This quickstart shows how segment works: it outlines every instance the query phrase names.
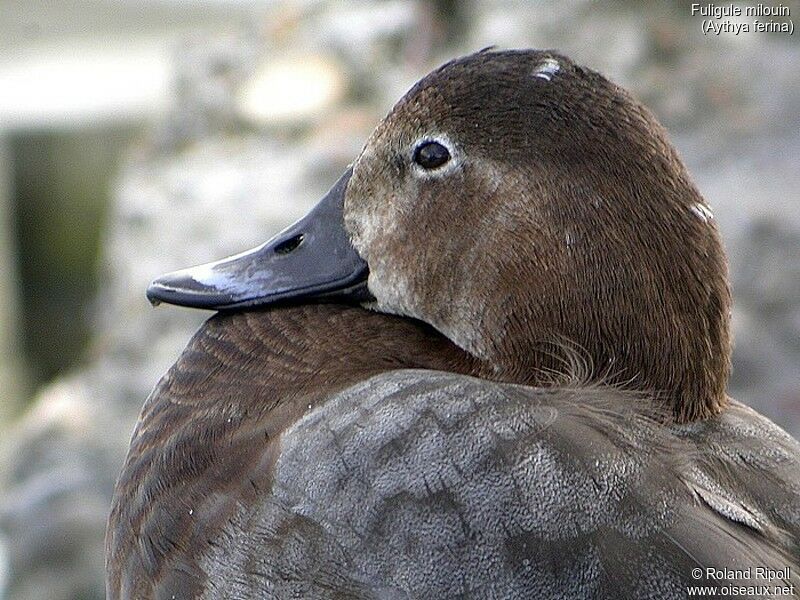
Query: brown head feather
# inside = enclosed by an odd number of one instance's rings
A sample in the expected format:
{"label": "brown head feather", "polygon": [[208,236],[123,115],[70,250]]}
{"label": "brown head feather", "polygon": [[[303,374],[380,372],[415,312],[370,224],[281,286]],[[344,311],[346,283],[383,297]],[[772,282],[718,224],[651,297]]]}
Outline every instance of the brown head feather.
{"label": "brown head feather", "polygon": [[[509,381],[541,383],[538,374],[559,368],[551,348],[564,340],[584,350],[598,377],[615,376],[616,381],[667,398],[678,421],[690,421],[718,413],[726,403],[725,389],[730,369],[730,302],[726,261],[714,219],[662,127],[643,105],[599,74],[550,51],[482,52],[450,62],[420,81],[394,108],[370,139],[355,165],[347,194],[345,219],[357,249],[370,264],[370,285],[379,309],[425,320],[486,364],[485,376]],[[443,141],[453,156],[444,168],[426,173],[410,161],[416,144],[426,139]]]}

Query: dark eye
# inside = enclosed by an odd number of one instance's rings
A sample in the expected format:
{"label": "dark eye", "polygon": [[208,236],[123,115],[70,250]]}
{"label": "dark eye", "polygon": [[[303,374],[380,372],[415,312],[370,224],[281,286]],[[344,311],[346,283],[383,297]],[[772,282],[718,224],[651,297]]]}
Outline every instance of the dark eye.
{"label": "dark eye", "polygon": [[447,148],[443,145],[435,141],[426,141],[417,146],[414,153],[413,160],[422,167],[426,169],[434,169],[439,167],[446,163],[450,158],[450,154]]}

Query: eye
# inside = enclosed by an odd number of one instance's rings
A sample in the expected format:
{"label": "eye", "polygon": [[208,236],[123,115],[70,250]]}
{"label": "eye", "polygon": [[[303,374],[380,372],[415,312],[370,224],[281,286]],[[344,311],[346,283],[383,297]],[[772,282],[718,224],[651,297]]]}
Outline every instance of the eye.
{"label": "eye", "polygon": [[426,141],[418,145],[414,151],[413,160],[419,165],[425,169],[435,169],[446,163],[450,158],[450,153],[446,147],[440,143],[435,141]]}

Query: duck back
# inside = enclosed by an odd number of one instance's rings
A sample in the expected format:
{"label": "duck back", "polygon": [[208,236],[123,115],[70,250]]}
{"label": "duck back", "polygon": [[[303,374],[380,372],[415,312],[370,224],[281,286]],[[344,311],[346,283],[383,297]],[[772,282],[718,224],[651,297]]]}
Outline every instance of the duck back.
{"label": "duck back", "polygon": [[412,321],[329,304],[216,316],[206,323],[147,401],[117,488],[108,534],[109,598],[234,598],[535,597],[682,597],[697,567],[790,569],[784,583],[798,586],[800,464],[798,443],[762,416],[735,402],[725,413],[703,422],[666,427],[647,395],[595,384],[556,388],[535,388],[474,378],[476,363],[432,329]]}

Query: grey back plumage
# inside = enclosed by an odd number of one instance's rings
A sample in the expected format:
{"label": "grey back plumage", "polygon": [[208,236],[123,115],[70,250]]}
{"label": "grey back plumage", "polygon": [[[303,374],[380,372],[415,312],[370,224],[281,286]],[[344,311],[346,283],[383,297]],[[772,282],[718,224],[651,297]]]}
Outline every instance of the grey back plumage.
{"label": "grey back plumage", "polygon": [[[207,590],[204,597],[505,598],[684,598],[695,568],[791,568],[786,584],[798,586],[800,523],[800,445],[772,423],[740,404],[704,423],[665,427],[649,415],[646,401],[634,394],[602,387],[552,390],[491,383],[465,376],[406,369],[379,375],[345,390],[284,432],[271,495],[258,505],[246,507],[226,526],[221,541],[200,563],[224,586]],[[767,582],[754,576],[748,586]]]}

